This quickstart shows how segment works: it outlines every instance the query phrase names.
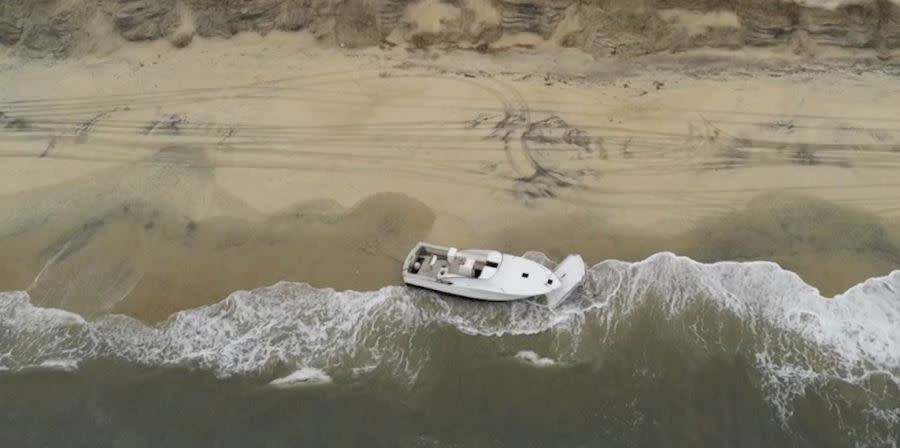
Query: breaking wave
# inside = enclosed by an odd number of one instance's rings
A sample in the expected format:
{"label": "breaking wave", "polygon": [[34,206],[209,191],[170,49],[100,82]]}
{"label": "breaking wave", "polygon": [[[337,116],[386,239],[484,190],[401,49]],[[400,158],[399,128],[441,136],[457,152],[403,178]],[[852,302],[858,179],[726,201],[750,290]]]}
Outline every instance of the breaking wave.
{"label": "breaking wave", "polygon": [[286,376],[274,379],[269,384],[269,386],[280,388],[289,388],[314,385],[327,384],[332,382],[330,376],[318,369],[302,368]]}
{"label": "breaking wave", "polygon": [[[106,359],[151,366],[173,366],[207,369],[221,376],[258,375],[287,378],[285,382],[346,378],[379,372],[411,386],[429,363],[433,339],[447,330],[461,337],[493,338],[499,355],[537,365],[557,364],[564,366],[595,362],[622,348],[636,331],[663,331],[685,349],[702,356],[727,354],[747,359],[767,400],[784,422],[791,418],[793,401],[811,388],[827,388],[839,383],[865,405],[866,417],[892,432],[900,423],[900,290],[900,271],[868,280],[831,299],[773,262],[704,264],[668,253],[660,253],[640,262],[605,261],[592,267],[581,290],[555,311],[536,301],[499,304],[453,299],[423,290],[394,286],[367,292],[321,290],[305,284],[284,282],[251,291],[238,291],[216,304],[178,312],[154,327],[117,314],[89,321],[67,311],[33,306],[25,292],[0,293],[0,370],[21,371],[39,368],[75,368],[84,361]],[[533,252],[530,256],[550,262]]]}
{"label": "breaking wave", "polygon": [[542,357],[534,351],[528,350],[522,350],[515,355],[515,359],[516,359],[525,364],[540,368],[546,367],[550,367],[558,365],[556,361],[550,358]]}

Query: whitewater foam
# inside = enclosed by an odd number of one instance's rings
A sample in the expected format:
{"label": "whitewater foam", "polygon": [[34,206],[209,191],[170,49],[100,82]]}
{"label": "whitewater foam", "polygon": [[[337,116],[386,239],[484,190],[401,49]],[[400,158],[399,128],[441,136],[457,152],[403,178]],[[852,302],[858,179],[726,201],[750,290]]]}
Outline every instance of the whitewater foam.
{"label": "whitewater foam", "polygon": [[318,369],[305,368],[301,368],[286,376],[275,379],[270,382],[269,386],[277,388],[290,388],[328,384],[332,383],[332,378],[324,372]]}
{"label": "whitewater foam", "polygon": [[535,352],[530,350],[525,350],[518,352],[514,357],[521,362],[540,368],[547,367],[551,367],[557,365],[556,361],[550,358],[542,357]]}
{"label": "whitewater foam", "polygon": [[53,359],[44,361],[40,364],[30,369],[36,370],[44,370],[55,371],[72,372],[78,370],[78,362],[70,359],[64,359],[54,360]]}

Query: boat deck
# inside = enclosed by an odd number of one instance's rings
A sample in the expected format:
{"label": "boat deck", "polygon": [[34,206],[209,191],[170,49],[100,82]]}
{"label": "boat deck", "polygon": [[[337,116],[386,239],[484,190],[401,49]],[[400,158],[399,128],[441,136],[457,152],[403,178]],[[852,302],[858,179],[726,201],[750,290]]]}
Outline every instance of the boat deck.
{"label": "boat deck", "polygon": [[[437,278],[444,268],[447,268],[443,275],[462,275],[460,269],[465,262],[465,258],[451,262],[446,259],[436,255],[422,256],[421,265],[418,270],[414,270],[415,265],[411,267],[410,272],[426,276]],[[473,275],[466,276],[477,277],[481,270],[476,268]],[[434,263],[430,262],[434,256]]]}
{"label": "boat deck", "polygon": [[488,262],[477,254],[464,251],[458,251],[454,248],[447,249],[427,246],[421,246],[409,264],[408,272],[414,274],[437,279],[445,277],[457,277],[480,278]]}

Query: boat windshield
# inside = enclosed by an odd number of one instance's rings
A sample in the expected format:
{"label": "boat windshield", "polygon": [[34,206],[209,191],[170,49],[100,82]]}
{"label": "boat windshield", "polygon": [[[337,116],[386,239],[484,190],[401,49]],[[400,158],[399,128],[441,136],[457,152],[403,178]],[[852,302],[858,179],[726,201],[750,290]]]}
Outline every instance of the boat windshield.
{"label": "boat windshield", "polygon": [[478,273],[477,278],[482,279],[488,279],[495,275],[499,268],[500,263],[502,260],[502,253],[495,251],[491,251],[486,254],[483,260],[480,260],[480,270]]}

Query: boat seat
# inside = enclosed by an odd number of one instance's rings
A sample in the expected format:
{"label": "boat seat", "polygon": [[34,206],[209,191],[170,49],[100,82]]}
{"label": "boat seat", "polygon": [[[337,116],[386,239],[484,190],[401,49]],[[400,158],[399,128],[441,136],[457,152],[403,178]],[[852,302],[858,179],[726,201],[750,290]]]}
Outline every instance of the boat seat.
{"label": "boat seat", "polygon": [[447,261],[452,264],[456,260],[458,251],[457,248],[452,247],[448,249],[447,254]]}
{"label": "boat seat", "polygon": [[436,255],[432,255],[431,260],[430,258],[429,266],[434,266],[437,260],[437,256]]}
{"label": "boat seat", "polygon": [[475,259],[470,258],[466,258],[464,262],[459,267],[458,271],[460,275],[468,277],[474,277],[474,271]]}

